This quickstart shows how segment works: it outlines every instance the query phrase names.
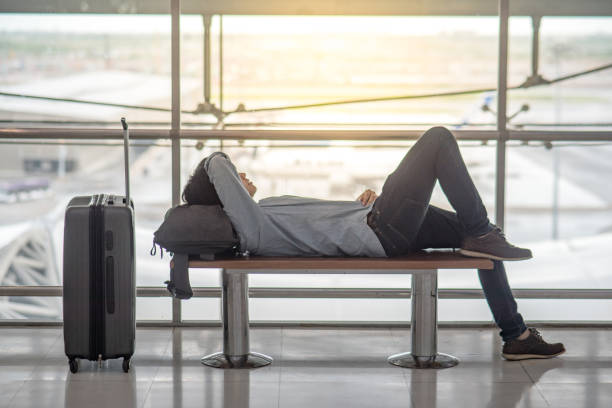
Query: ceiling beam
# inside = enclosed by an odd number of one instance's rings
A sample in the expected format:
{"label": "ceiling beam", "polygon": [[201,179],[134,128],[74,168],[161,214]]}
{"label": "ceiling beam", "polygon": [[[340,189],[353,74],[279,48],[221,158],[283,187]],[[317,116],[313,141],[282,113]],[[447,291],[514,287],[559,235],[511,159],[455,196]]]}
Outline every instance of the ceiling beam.
{"label": "ceiling beam", "polygon": [[[459,0],[449,1],[413,0],[237,0],[182,0],[182,14],[269,15],[360,15],[383,16],[402,15],[425,16],[497,16],[498,0]],[[170,14],[170,0],[45,0],[1,0],[0,5],[0,13],[92,13],[115,14]],[[612,1],[608,0],[510,0],[510,15],[517,16],[537,15],[546,16],[612,16]]]}

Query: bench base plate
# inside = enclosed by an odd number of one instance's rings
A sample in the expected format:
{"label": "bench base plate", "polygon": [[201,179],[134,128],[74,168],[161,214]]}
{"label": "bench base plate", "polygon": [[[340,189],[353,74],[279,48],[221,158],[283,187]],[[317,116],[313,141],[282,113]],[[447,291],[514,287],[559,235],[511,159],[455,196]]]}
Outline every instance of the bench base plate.
{"label": "bench base plate", "polygon": [[272,357],[260,353],[252,352],[248,354],[240,356],[230,356],[220,352],[216,353],[205,356],[201,359],[201,363],[207,366],[218,368],[256,368],[268,365],[273,361]]}
{"label": "bench base plate", "polygon": [[456,357],[442,353],[437,353],[433,356],[414,356],[409,352],[402,353],[393,355],[388,358],[388,363],[398,366],[408,368],[439,369],[448,368],[456,366],[459,362],[459,361]]}

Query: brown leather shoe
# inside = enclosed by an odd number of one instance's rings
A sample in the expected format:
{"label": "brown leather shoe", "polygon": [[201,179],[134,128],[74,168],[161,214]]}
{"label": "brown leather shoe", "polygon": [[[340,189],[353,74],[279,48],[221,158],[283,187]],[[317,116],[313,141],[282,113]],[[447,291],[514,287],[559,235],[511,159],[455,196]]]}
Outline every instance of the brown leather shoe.
{"label": "brown leather shoe", "polygon": [[482,236],[477,237],[471,236],[465,238],[460,249],[460,253],[466,256],[487,258],[495,260],[508,261],[513,261],[524,260],[532,258],[532,254],[529,249],[517,247],[507,242],[506,238],[499,227],[495,227],[492,231]]}
{"label": "brown leather shoe", "polygon": [[527,339],[521,340],[516,339],[505,342],[502,351],[502,355],[505,359],[514,361],[528,359],[546,359],[554,357],[564,353],[565,349],[563,343],[556,343],[552,344],[545,342],[536,328],[528,328],[530,333]]}

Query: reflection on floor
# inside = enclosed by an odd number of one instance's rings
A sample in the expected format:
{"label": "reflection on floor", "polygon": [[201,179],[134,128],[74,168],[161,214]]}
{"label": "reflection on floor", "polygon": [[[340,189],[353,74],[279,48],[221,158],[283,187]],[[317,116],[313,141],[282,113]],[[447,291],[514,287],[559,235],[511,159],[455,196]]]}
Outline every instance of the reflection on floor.
{"label": "reflection on floor", "polygon": [[254,370],[220,370],[202,366],[199,361],[202,355],[221,350],[221,330],[217,328],[139,329],[137,333],[137,349],[130,374],[122,373],[120,360],[105,362],[102,368],[82,360],[79,374],[70,374],[64,353],[61,328],[1,328],[0,333],[0,407],[228,407],[235,408],[258,407],[463,407],[612,407],[612,329],[546,329],[542,331],[546,339],[564,342],[569,352],[553,360],[514,362],[503,361],[499,354],[501,343],[494,329],[442,329],[439,333],[439,350],[460,357],[461,363],[457,367],[438,371],[401,369],[386,363],[386,356],[410,349],[409,331],[401,329],[354,329],[254,328],[251,333],[252,350],[270,354],[275,360],[271,366]]}

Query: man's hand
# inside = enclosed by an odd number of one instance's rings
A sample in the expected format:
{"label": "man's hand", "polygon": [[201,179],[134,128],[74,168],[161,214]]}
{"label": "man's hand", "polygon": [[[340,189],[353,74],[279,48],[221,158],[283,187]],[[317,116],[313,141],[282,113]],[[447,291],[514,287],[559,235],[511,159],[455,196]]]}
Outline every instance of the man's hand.
{"label": "man's hand", "polygon": [[361,202],[363,206],[366,206],[371,204],[375,201],[378,196],[377,195],[374,191],[370,189],[366,189],[356,200]]}

